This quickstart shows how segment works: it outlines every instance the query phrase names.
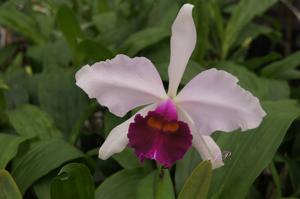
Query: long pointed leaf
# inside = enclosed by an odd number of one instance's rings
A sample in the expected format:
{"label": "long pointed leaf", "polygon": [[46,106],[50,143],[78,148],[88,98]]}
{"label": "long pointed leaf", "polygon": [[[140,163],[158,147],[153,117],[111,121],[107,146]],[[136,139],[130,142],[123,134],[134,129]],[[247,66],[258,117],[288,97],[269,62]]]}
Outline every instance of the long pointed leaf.
{"label": "long pointed leaf", "polygon": [[85,165],[77,163],[70,163],[62,168],[59,173],[57,177],[54,178],[51,184],[51,199],[74,199],[72,198],[81,199],[94,199],[94,183],[91,175],[89,170]]}
{"label": "long pointed leaf", "polygon": [[211,196],[215,194],[219,194],[218,198],[227,199],[240,199],[245,197],[255,179],[271,161],[283,138],[293,120],[298,117],[300,113],[300,109],[296,106],[294,102],[288,101],[281,101],[277,102],[267,102],[263,104],[267,115],[260,127],[251,131],[243,133],[237,132],[229,134],[224,134],[220,135],[217,141],[221,148],[231,152],[231,158],[225,160],[225,166],[218,169],[213,173],[213,181],[211,191]]}
{"label": "long pointed leaf", "polygon": [[0,198],[3,199],[22,199],[21,193],[20,192],[16,184],[10,174],[5,170],[0,170]]}
{"label": "long pointed leaf", "polygon": [[178,199],[187,199],[185,198],[192,199],[203,199],[207,198],[208,193],[211,180],[212,172],[212,167],[210,161],[205,161],[201,163],[195,168],[183,187],[178,197]]}
{"label": "long pointed leaf", "polygon": [[51,139],[46,141],[42,141],[35,144],[33,146],[26,154],[22,156],[14,166],[12,173],[22,193],[24,193],[31,184],[54,169],[58,167],[65,162],[78,158],[83,156],[83,154],[75,148],[62,140],[56,139]]}

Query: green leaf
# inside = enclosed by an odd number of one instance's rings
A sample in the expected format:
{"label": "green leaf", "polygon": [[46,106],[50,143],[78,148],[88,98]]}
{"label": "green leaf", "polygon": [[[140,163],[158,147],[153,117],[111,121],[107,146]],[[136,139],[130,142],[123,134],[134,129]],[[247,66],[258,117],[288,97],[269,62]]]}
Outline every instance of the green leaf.
{"label": "green leaf", "polygon": [[207,198],[207,196],[211,180],[212,172],[212,167],[210,161],[204,161],[198,165],[193,171],[189,178],[188,178],[181,191],[178,197],[178,199],[187,199],[185,198],[194,199],[203,199]]}
{"label": "green leaf", "polygon": [[54,169],[66,162],[83,156],[83,154],[75,148],[64,141],[59,139],[50,139],[46,141],[41,141],[34,144],[27,153],[18,159],[18,161],[13,165],[12,174],[20,188],[21,192],[24,193],[28,189],[31,184]]}
{"label": "green leaf", "polygon": [[283,73],[279,75],[278,78],[286,80],[289,80],[300,79],[300,71],[296,69],[291,69],[283,72],[281,72]]}
{"label": "green leaf", "polygon": [[8,134],[0,133],[0,169],[4,169],[8,163],[17,153],[19,145],[24,141],[25,141],[26,138],[18,136],[10,135]]}
{"label": "green leaf", "polygon": [[282,57],[279,53],[275,52],[271,52],[267,54],[267,55],[259,57],[255,57],[247,60],[243,63],[248,68],[253,70],[257,69],[263,65],[267,63],[273,62],[282,58]]}
{"label": "green leaf", "polygon": [[81,133],[81,131],[84,125],[86,120],[94,113],[99,106],[99,104],[98,103],[94,101],[95,102],[91,102],[85,109],[78,118],[76,123],[74,127],[73,127],[69,137],[69,141],[72,143],[74,143],[78,140],[77,139]]}
{"label": "green leaf", "polygon": [[0,198],[3,199],[22,199],[22,197],[20,192],[15,182],[9,173],[5,170],[0,170]]}
{"label": "green leaf", "polygon": [[84,57],[88,59],[88,60],[99,61],[113,58],[114,57],[114,53],[110,51],[110,50],[100,43],[92,40],[86,39],[84,39],[84,40],[80,42],[78,47],[80,52],[84,55]]}
{"label": "green leaf", "polygon": [[[237,38],[234,45],[240,46],[244,47],[242,46],[246,43],[250,43],[249,44],[260,35],[264,34],[265,35],[266,35],[272,32],[272,30],[270,27],[254,23],[250,23],[245,26],[245,27],[237,37]],[[247,45],[246,47],[248,47]]]}
{"label": "green leaf", "polygon": [[194,53],[194,58],[197,62],[202,63],[206,52],[207,52],[208,44],[209,40],[208,35],[209,37],[210,17],[208,1],[200,0],[198,1],[193,2],[195,6],[195,7],[193,11],[193,16],[195,23],[197,31],[197,41]]}
{"label": "green leaf", "polygon": [[137,54],[137,53],[145,48],[154,44],[169,36],[170,32],[164,28],[158,27],[151,27],[142,30],[133,34],[126,40],[124,42],[121,48],[123,52],[129,56],[133,56]]}
{"label": "green leaf", "polygon": [[137,199],[155,199],[155,192],[154,194],[155,186],[155,180],[158,173],[157,171],[153,171],[142,179],[140,181],[137,187],[136,198]]}
{"label": "green leaf", "polygon": [[[5,73],[4,75],[1,71],[0,76],[0,90],[2,94],[4,90],[5,91],[9,90],[10,87],[9,86],[5,79]],[[0,53],[1,55],[1,50]]]}
{"label": "green leaf", "polygon": [[263,107],[267,114],[267,115],[262,124],[258,128],[245,133],[238,132],[227,134],[223,134],[219,135],[217,142],[222,150],[231,151],[231,158],[225,160],[225,166],[222,167],[214,171],[210,193],[211,197],[214,193],[219,194],[218,198],[227,199],[236,199],[245,198],[251,186],[255,179],[271,161],[293,120],[299,116],[300,111],[293,101],[280,101],[276,102],[267,102],[263,103]]}
{"label": "green leaf", "polygon": [[105,110],[104,112],[103,119],[104,125],[103,123],[104,129],[104,136],[107,137],[108,135],[111,131],[111,130],[120,124],[126,121],[126,119],[130,119],[128,117],[122,118],[115,115],[110,112],[108,111],[110,110]]}
{"label": "green leaf", "polygon": [[172,24],[180,8],[180,5],[178,1],[170,0],[162,0],[164,1],[159,1],[153,2],[151,6],[151,10],[148,15],[147,24],[148,27],[153,26],[160,27],[164,27],[170,30]]}
{"label": "green leaf", "polygon": [[57,130],[53,123],[52,119],[44,112],[39,109],[38,107],[31,105],[25,105],[11,111],[8,111],[8,115],[9,119],[10,122],[17,132],[19,134],[23,136],[31,138],[37,136],[41,139],[46,139],[54,137],[60,137],[61,133]]}
{"label": "green leaf", "polygon": [[93,13],[95,14],[109,11],[109,6],[107,1],[103,0],[95,0],[92,5],[93,7]]}
{"label": "green leaf", "polygon": [[178,161],[176,164],[175,181],[175,185],[177,194],[179,194],[179,193],[188,177],[189,177],[195,167],[200,163],[201,159],[199,153],[193,148],[186,153],[183,159]]}
{"label": "green leaf", "polygon": [[261,79],[262,85],[266,87],[266,90],[264,94],[264,98],[262,99],[269,100],[274,100],[272,101],[280,100],[289,99],[290,95],[290,88],[288,84],[288,82],[284,81],[271,79],[263,78]]}
{"label": "green leaf", "polygon": [[158,178],[156,186],[155,195],[155,199],[175,199],[174,191],[172,182],[169,171],[166,169],[162,169],[164,170],[161,170],[158,176]]}
{"label": "green leaf", "polygon": [[246,199],[263,199],[263,197],[262,197],[260,192],[253,186],[250,188],[249,194],[248,192]]}
{"label": "green leaf", "polygon": [[232,45],[236,40],[244,27],[256,16],[261,14],[264,12],[274,4],[278,1],[276,0],[241,0],[238,5],[235,9],[232,15],[229,20],[228,24],[225,31],[225,37],[223,42],[222,53],[222,58],[226,58],[227,54],[230,49]]}
{"label": "green leaf", "polygon": [[113,11],[107,11],[105,12],[94,15],[92,19],[93,21],[93,23],[97,29],[100,35],[99,38],[101,42],[102,43],[106,46],[115,45],[116,41],[117,40],[125,33],[121,32],[123,34],[120,34],[120,30],[116,28],[118,19],[117,13]]}
{"label": "green leaf", "polygon": [[294,160],[287,158],[286,157],[286,161],[285,161],[289,172],[288,172],[290,177],[291,183],[293,187],[293,191],[294,189],[295,191],[298,196],[300,193],[300,167],[298,162]]}
{"label": "green leaf", "polygon": [[55,19],[52,15],[42,14],[38,14],[34,13],[34,17],[36,22],[38,25],[39,33],[46,39],[51,39],[51,35],[52,36],[55,23]]}
{"label": "green leaf", "polygon": [[56,19],[58,26],[62,32],[65,38],[68,42],[71,48],[72,48],[75,52],[77,47],[78,41],[84,38],[84,35],[80,27],[80,25],[76,17],[76,15],[72,9],[66,5],[61,5],[58,10],[57,13]]}
{"label": "green leaf", "polygon": [[126,148],[121,152],[112,156],[122,167],[127,169],[141,167],[141,166],[145,166],[145,164],[147,161],[144,162],[143,165],[139,162],[138,158],[134,155],[133,149],[129,148]]}
{"label": "green leaf", "polygon": [[95,199],[123,199],[127,198],[134,199],[136,196],[137,185],[139,184],[140,180],[144,178],[145,177],[147,173],[144,169],[140,168],[136,168],[134,169],[125,169],[116,173],[105,180],[96,190],[96,195]]}
{"label": "green leaf", "polygon": [[140,181],[137,187],[136,195],[136,199],[175,199],[174,191],[172,181],[168,170],[166,169],[162,169],[160,170],[156,170],[152,172],[145,177],[141,180]]}
{"label": "green leaf", "polygon": [[54,174],[54,171],[47,175],[46,175],[40,179],[36,182],[35,182],[33,187],[35,195],[36,195],[38,199],[51,199],[50,189],[51,187],[51,183],[54,177],[56,177],[56,171],[54,176],[53,172]]}
{"label": "green leaf", "polygon": [[271,173],[276,189],[274,192],[274,197],[276,197],[277,198],[282,196],[281,183],[281,179],[277,170],[275,166],[274,161],[273,161],[269,164],[269,168],[271,172]]}
{"label": "green leaf", "polygon": [[211,47],[213,51],[220,56],[221,55],[222,41],[224,40],[225,34],[225,28],[224,24],[225,20],[223,16],[222,15],[222,11],[221,9],[222,5],[221,1],[217,1],[215,0],[213,1],[209,1],[209,9],[211,17],[211,21],[212,27],[210,28],[214,30],[210,32],[211,39],[212,37]]}
{"label": "green leaf", "polygon": [[51,184],[51,199],[75,199],[73,198],[80,199],[94,199],[94,183],[91,175],[89,170],[85,165],[77,163],[71,163],[66,165],[62,168],[58,174],[58,176],[54,178]]}
{"label": "green leaf", "polygon": [[9,87],[2,78],[1,80],[0,78],[0,90],[8,90],[9,88]]}
{"label": "green leaf", "polygon": [[[72,137],[72,132],[78,133],[76,131],[72,131],[74,127],[77,128],[76,124],[82,120],[78,115],[84,114],[87,109],[89,104],[87,97],[80,88],[75,85],[75,79],[74,72],[66,69],[57,68],[56,70],[42,74],[38,87],[38,96],[41,107],[41,109],[47,112],[52,117],[55,122],[56,126],[68,137]],[[71,139],[75,140],[74,138]]]}
{"label": "green leaf", "polygon": [[229,62],[224,62],[216,64],[218,68],[226,71],[234,75],[239,79],[239,83],[244,89],[248,90],[260,99],[263,100],[277,100],[288,99],[290,94],[290,88],[287,82],[278,80],[265,78],[261,78],[254,73],[250,71],[246,68],[241,65],[239,65]]}
{"label": "green leaf", "polygon": [[71,62],[72,56],[69,48],[67,42],[63,39],[62,38],[55,41],[42,46],[32,46],[28,48],[27,55],[36,62],[42,64],[43,70],[44,71],[48,71],[52,69],[52,68],[61,67],[68,67],[70,62]]}
{"label": "green leaf", "polygon": [[43,37],[40,33],[36,22],[33,17],[32,17],[21,12],[15,9],[9,8],[0,8],[0,24],[23,35],[31,40],[37,44],[43,44],[45,41]]}
{"label": "green leaf", "polygon": [[[276,62],[271,63],[271,64],[264,67],[261,72],[262,74],[263,75],[267,77],[279,78],[288,79],[295,79],[292,77],[293,78],[288,78],[286,74],[287,73],[288,73],[292,70],[297,68],[300,64],[300,51],[298,51],[281,60]],[[296,76],[297,79],[300,78],[299,74],[298,76]]]}
{"label": "green leaf", "polygon": [[15,63],[9,67],[8,68],[5,72],[4,77],[4,81],[8,84],[9,88],[5,93],[6,100],[8,109],[9,108],[13,108],[19,106],[19,105],[28,103],[29,99],[29,95],[27,89],[28,81],[30,77],[26,72],[23,67],[21,67],[22,56],[18,55],[17,55],[14,60]]}

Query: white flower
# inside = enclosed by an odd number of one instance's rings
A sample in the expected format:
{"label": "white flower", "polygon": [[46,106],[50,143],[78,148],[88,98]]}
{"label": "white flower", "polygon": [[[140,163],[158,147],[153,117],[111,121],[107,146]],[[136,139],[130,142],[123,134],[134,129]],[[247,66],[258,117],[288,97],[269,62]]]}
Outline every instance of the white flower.
{"label": "white flower", "polygon": [[[215,69],[210,69],[202,72],[194,78],[177,94],[177,90],[189,59],[195,47],[196,41],[196,31],[192,15],[193,4],[185,4],[180,10],[172,26],[171,47],[170,63],[168,68],[169,80],[169,86],[168,93],[165,92],[162,81],[156,69],[149,59],[142,57],[129,58],[125,55],[118,55],[111,60],[96,63],[91,66],[86,65],[79,70],[76,75],[76,84],[86,92],[90,98],[96,98],[99,103],[107,107],[114,114],[121,117],[134,108],[147,105],[137,113],[144,116],[150,111],[152,111],[162,102],[169,99],[175,104],[178,115],[178,120],[187,123],[193,137],[192,144],[197,150],[204,160],[211,160],[214,168],[223,165],[221,150],[210,136],[213,132],[218,131],[230,132],[239,128],[243,131],[258,127],[266,114],[260,105],[259,100],[249,92],[243,89],[237,84],[238,79],[232,75],[224,71]],[[130,123],[134,122],[134,116],[113,129],[100,149],[99,154],[99,158],[106,159],[116,153],[120,152],[127,146],[129,141],[127,136]]]}

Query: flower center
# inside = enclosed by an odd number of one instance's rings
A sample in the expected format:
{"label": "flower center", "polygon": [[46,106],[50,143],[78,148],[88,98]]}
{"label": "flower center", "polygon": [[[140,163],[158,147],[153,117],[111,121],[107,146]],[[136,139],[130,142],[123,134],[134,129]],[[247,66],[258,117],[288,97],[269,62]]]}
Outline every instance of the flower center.
{"label": "flower center", "polygon": [[156,160],[162,164],[166,167],[172,166],[177,160],[181,159],[186,152],[190,148],[192,141],[192,136],[189,129],[188,125],[184,122],[178,120],[178,117],[176,107],[172,101],[168,99],[168,100],[161,102],[154,111],[149,111],[147,115],[143,117],[139,114],[135,116],[135,121],[129,125],[129,130],[128,134],[129,142],[129,146],[134,148],[136,154],[142,162],[146,158],[152,159]]}
{"label": "flower center", "polygon": [[168,121],[163,118],[160,118],[152,116],[153,117],[148,118],[147,123],[147,125],[158,130],[161,130],[163,132],[175,133],[178,130],[179,126],[177,122],[175,121]]}

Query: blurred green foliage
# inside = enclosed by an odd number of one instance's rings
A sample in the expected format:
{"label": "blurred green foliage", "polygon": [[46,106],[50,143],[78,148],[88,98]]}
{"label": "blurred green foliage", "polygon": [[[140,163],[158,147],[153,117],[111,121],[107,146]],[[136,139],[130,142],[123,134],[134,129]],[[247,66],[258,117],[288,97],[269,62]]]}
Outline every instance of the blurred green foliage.
{"label": "blurred green foliage", "polygon": [[[298,118],[300,111],[299,105],[300,93],[300,51],[296,41],[300,34],[300,30],[292,27],[300,24],[292,14],[281,16],[282,10],[286,13],[291,13],[284,5],[275,0],[187,0],[17,0],[0,1],[0,26],[2,27],[0,57],[0,170],[0,198],[7,199],[21,198],[21,193],[25,199],[65,199],[69,198],[124,199],[171,199],[175,198],[186,199],[226,199],[295,198],[300,197],[300,122]],[[202,162],[198,154],[192,149],[170,170],[161,169],[149,160],[140,164],[130,148],[105,161],[97,159],[99,147],[111,129],[128,118],[129,114],[124,118],[118,118],[86,96],[75,84],[74,73],[83,65],[111,58],[120,53],[132,56],[145,56],[153,61],[166,84],[168,79],[167,70],[169,59],[169,44],[171,25],[180,7],[187,2],[195,4],[193,15],[197,29],[197,45],[182,81],[182,86],[201,71],[213,67],[223,69],[237,76],[242,87],[250,91],[260,99],[268,115],[260,127],[248,133],[215,134],[215,138],[222,149],[231,153],[230,157],[225,159],[225,166],[212,171],[209,162]]]}

